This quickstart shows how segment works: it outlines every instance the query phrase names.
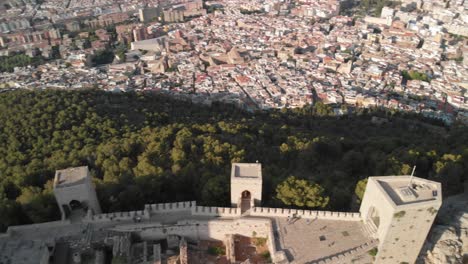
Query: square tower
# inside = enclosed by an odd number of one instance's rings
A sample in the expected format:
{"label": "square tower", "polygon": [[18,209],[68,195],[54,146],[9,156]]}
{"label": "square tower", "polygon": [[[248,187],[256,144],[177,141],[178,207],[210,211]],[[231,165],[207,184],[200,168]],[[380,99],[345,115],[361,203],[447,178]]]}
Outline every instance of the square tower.
{"label": "square tower", "polygon": [[87,165],[81,167],[68,168],[63,170],[57,170],[55,174],[53,189],[55,197],[61,211],[62,219],[67,219],[73,211],[77,210],[86,211],[90,208],[94,214],[100,214],[101,210],[94,187],[93,186]]}
{"label": "square tower", "polygon": [[378,252],[376,256],[375,263],[415,263],[418,256],[442,202],[441,184],[439,183],[416,177],[406,176],[386,176],[384,177],[369,177],[368,181],[360,209],[361,216],[368,230],[374,230],[374,237],[379,239]]}
{"label": "square tower", "polygon": [[262,197],[262,178],[261,163],[233,163],[231,170],[231,203],[232,207],[240,207],[245,211],[251,207],[256,205],[260,205]]}

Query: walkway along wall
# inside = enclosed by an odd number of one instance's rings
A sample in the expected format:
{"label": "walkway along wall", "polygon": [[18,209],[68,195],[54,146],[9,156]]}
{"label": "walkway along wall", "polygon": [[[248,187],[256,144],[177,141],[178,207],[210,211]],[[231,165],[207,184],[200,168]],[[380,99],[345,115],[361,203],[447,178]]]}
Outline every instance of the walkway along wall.
{"label": "walkway along wall", "polygon": [[294,209],[270,208],[262,207],[255,207],[250,210],[250,216],[269,217],[294,217],[292,216],[308,219],[338,220],[347,221],[360,221],[361,217],[360,213],[341,212],[323,211],[306,210]]}

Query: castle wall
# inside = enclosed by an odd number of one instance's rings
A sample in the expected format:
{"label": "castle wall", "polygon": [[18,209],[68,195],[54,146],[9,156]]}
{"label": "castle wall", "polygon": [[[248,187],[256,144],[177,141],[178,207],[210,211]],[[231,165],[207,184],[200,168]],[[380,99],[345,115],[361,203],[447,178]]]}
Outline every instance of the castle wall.
{"label": "castle wall", "polygon": [[196,206],[196,201],[189,201],[185,202],[168,203],[154,204],[146,204],[144,210],[121,212],[116,212],[93,215],[90,211],[84,220],[86,222],[126,221],[134,220],[139,217],[142,220],[148,220],[153,217],[157,218],[166,215],[181,213],[187,213],[187,215],[197,216],[220,217],[233,218],[242,216],[239,208],[217,207]]}
{"label": "castle wall", "polygon": [[169,235],[176,235],[195,240],[202,239],[212,239],[224,241],[226,234],[235,234],[252,237],[254,230],[257,237],[267,237],[272,234],[271,225],[271,220],[267,219],[256,219],[249,218],[245,219],[223,219],[201,220],[181,220],[174,224],[149,223],[121,225],[118,229],[128,231],[138,232],[143,239],[148,240],[153,240],[164,239]]}
{"label": "castle wall", "polygon": [[239,217],[241,216],[241,212],[240,208],[232,208],[216,207],[212,207],[194,206],[196,207],[192,207],[192,215],[209,216],[230,217]]}
{"label": "castle wall", "polygon": [[17,231],[19,231],[23,232],[30,229],[32,230],[37,229],[45,228],[58,227],[70,225],[70,220],[66,220],[62,221],[53,221],[49,222],[32,224],[19,226],[12,226],[8,227],[7,231],[4,236],[9,236],[13,233]]}
{"label": "castle wall", "polygon": [[272,208],[260,207],[255,207],[250,210],[250,216],[273,217],[290,217],[294,216],[309,219],[339,220],[358,221],[362,220],[360,213],[341,212],[323,211],[306,210],[294,209]]}
{"label": "castle wall", "polygon": [[196,206],[196,202],[194,201],[185,201],[183,202],[167,203],[151,204],[147,204],[145,205],[145,209],[149,211],[151,213],[165,213],[174,212],[191,211],[192,207]]}
{"label": "castle wall", "polygon": [[195,240],[204,239],[208,240],[212,239],[217,240],[224,241],[226,234],[234,234],[251,237],[252,238],[254,231],[257,237],[267,237],[267,245],[272,257],[275,262],[286,258],[284,252],[277,252],[275,244],[273,231],[271,221],[270,219],[239,218],[234,220],[220,220],[222,219],[205,221],[189,220],[179,221],[174,225],[164,225],[160,224],[143,227],[140,232],[142,239],[154,240],[163,239],[169,235],[178,235]]}
{"label": "castle wall", "polygon": [[285,253],[276,249],[272,224],[272,220],[264,218],[238,218],[234,219],[222,219],[200,220],[184,220],[178,221],[174,224],[166,224],[154,222],[140,223],[132,223],[120,225],[114,230],[131,232],[135,232],[139,234],[143,240],[157,240],[164,239],[170,235],[176,235],[184,237],[190,240],[201,240],[199,239],[225,241],[226,235],[233,234],[252,237],[255,231],[255,236],[267,238],[267,246],[273,259],[275,262],[287,259]]}
{"label": "castle wall", "polygon": [[108,213],[92,215],[93,214],[88,214],[83,220],[83,222],[96,223],[102,222],[121,221],[137,221],[137,219],[146,220],[150,218],[149,212],[146,210],[136,210],[138,211],[116,212]]}

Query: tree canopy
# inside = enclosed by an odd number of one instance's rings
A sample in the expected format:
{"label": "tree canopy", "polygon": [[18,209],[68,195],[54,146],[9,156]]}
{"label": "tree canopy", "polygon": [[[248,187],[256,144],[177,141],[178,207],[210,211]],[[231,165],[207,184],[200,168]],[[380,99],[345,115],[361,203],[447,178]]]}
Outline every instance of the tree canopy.
{"label": "tree canopy", "polygon": [[[357,109],[353,115],[335,117],[329,107],[319,104],[302,108],[265,111],[250,113],[229,105],[216,103],[209,107],[173,99],[165,95],[148,93],[125,93],[117,94],[95,90],[65,91],[52,90],[34,91],[18,90],[0,93],[0,204],[0,229],[4,230],[7,226],[59,219],[59,211],[52,193],[51,184],[55,170],[76,166],[89,166],[102,208],[106,212],[141,209],[145,203],[169,202],[195,200],[202,205],[229,206],[229,175],[232,162],[261,162],[263,175],[263,205],[273,207],[285,206],[280,199],[275,199],[277,186],[293,175],[302,180],[319,185],[323,189],[320,195],[329,198],[327,210],[349,211],[356,184],[365,177],[375,175],[400,175],[416,164],[416,176],[442,182],[444,196],[461,193],[466,182],[468,165],[468,130],[465,126],[442,127],[418,115],[377,109]],[[370,121],[373,116],[386,117],[390,122],[377,126]]]}
{"label": "tree canopy", "polygon": [[30,57],[24,54],[12,54],[14,55],[6,56],[0,56],[0,72],[13,72],[14,68],[17,67],[24,67],[29,65],[36,66],[44,63],[45,59],[41,56]]}
{"label": "tree canopy", "polygon": [[356,184],[355,193],[359,203],[362,201],[364,195],[365,189],[366,188],[368,179],[367,178],[362,180],[361,180]]}
{"label": "tree canopy", "polygon": [[320,185],[308,181],[303,179],[299,179],[293,176],[290,176],[280,184],[277,186],[276,190],[277,194],[276,197],[280,200],[286,205],[292,206],[315,208],[322,208],[326,207],[329,201],[329,197],[323,196],[324,190]]}

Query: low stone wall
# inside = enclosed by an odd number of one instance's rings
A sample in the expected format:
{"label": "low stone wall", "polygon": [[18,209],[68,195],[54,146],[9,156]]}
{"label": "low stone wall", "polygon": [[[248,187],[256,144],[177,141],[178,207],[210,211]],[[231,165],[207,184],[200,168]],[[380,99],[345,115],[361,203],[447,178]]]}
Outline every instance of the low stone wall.
{"label": "low stone wall", "polygon": [[214,239],[224,241],[226,234],[237,234],[251,237],[255,230],[257,236],[264,237],[269,237],[271,232],[271,220],[267,219],[237,218],[235,219],[188,220],[177,221],[177,223],[168,225],[158,223],[152,224],[131,224],[124,226],[120,226],[118,230],[125,231],[140,231],[141,238],[155,240],[164,238],[170,235],[178,235],[193,239]]}
{"label": "low stone wall", "polygon": [[20,226],[12,226],[8,227],[6,234],[8,236],[16,231],[24,231],[30,229],[50,228],[51,227],[59,227],[68,225],[71,223],[70,220],[59,220],[61,221],[56,221],[41,223],[31,224]]}
{"label": "low stone wall", "polygon": [[83,222],[98,222],[119,221],[129,221],[138,219],[142,219],[146,220],[149,219],[149,212],[146,210],[137,210],[139,211],[117,212],[102,214],[98,214],[94,215],[88,214],[84,219],[83,217]]}
{"label": "low stone wall", "polygon": [[279,252],[276,246],[275,239],[273,229],[272,220],[270,220],[270,223],[268,229],[267,240],[267,244],[269,252],[273,262],[276,263],[282,263],[284,264],[289,263],[288,259],[284,251],[280,250]]}
{"label": "low stone wall", "polygon": [[294,216],[307,219],[314,219],[335,220],[356,221],[360,221],[361,217],[360,213],[343,212],[321,211],[308,210],[292,209],[272,208],[260,207],[255,207],[251,209],[250,214],[252,216],[275,217],[290,217]]}
{"label": "low stone wall", "polygon": [[191,208],[192,215],[207,216],[231,217],[240,217],[241,215],[241,210],[238,208],[218,207],[209,207],[199,206],[195,206]]}

